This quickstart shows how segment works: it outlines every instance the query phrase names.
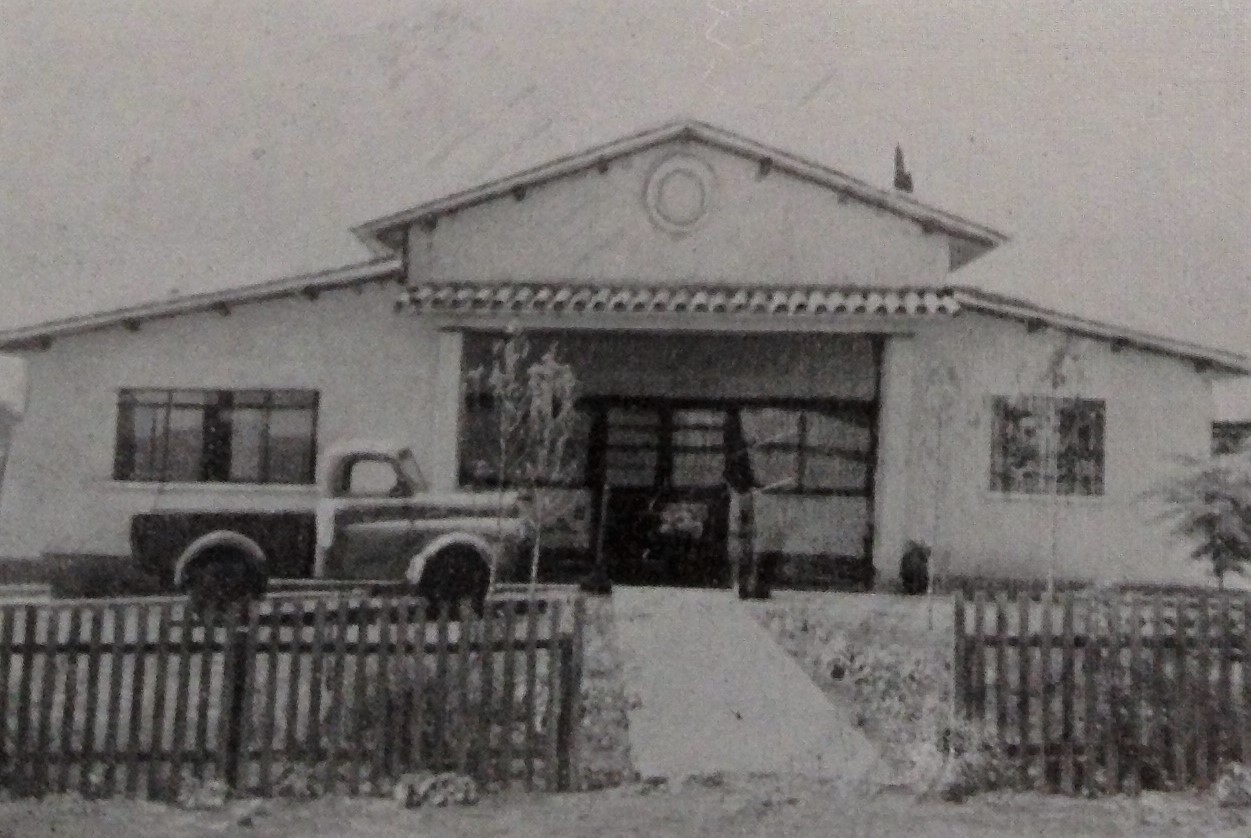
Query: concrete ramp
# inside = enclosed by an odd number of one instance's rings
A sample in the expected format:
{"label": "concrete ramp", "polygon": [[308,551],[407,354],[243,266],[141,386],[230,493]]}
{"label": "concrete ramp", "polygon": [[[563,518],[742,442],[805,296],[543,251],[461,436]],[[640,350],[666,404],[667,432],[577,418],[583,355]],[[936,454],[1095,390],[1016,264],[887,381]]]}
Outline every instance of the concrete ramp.
{"label": "concrete ramp", "polygon": [[730,590],[614,587],[612,598],[618,635],[623,654],[632,756],[641,776],[675,779],[708,773],[788,773],[837,778],[849,784],[860,783],[878,762],[878,751],[855,726],[848,710],[831,703],[803,670],[765,631]]}

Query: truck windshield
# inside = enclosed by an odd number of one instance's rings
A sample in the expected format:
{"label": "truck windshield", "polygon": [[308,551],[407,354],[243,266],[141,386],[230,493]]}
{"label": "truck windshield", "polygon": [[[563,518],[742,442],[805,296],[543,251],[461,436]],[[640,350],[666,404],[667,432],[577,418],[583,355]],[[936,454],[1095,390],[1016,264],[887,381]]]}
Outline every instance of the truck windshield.
{"label": "truck windshield", "polygon": [[411,449],[405,448],[399,451],[396,458],[398,467],[401,474],[412,486],[414,491],[419,492],[426,490],[427,485],[419,465]]}

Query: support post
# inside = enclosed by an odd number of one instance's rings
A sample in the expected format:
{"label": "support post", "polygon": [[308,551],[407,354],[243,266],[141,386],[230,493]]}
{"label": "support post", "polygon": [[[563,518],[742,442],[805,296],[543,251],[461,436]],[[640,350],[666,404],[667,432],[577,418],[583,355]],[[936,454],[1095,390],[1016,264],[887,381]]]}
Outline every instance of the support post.
{"label": "support post", "polygon": [[[915,348],[912,337],[892,334],[884,339],[879,376],[877,444],[874,480],[871,530],[872,536],[872,560],[881,580],[898,581],[900,561],[907,536],[905,529],[908,517],[908,491],[909,426],[912,408],[912,390],[915,361]],[[930,545],[936,552],[938,545]]]}
{"label": "support post", "polygon": [[435,378],[433,385],[429,464],[431,489],[445,491],[455,490],[459,483],[459,424],[464,394],[462,365],[463,335],[460,331],[439,332]]}

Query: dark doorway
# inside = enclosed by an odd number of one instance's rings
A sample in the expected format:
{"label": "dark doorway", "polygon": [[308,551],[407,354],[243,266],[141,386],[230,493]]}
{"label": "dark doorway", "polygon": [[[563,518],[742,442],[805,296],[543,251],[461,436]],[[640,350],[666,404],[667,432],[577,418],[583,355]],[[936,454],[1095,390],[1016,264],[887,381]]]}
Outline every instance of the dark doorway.
{"label": "dark doorway", "polygon": [[599,485],[608,487],[603,539],[605,560],[612,579],[628,584],[658,584],[726,587],[730,581],[727,547],[730,490],[725,480],[727,410],[716,408],[695,408],[662,403],[609,405],[603,410],[602,441]]}
{"label": "dark doorway", "polygon": [[[732,500],[736,493],[762,489],[775,496],[769,514],[755,521],[766,541],[790,538],[779,530],[778,514],[800,514],[794,572],[818,576],[845,562],[864,563],[871,541],[873,466],[876,455],[876,403],[872,401],[741,399],[718,401],[601,398],[588,400],[588,411],[594,418],[587,473],[592,486],[599,487],[594,506],[603,513],[602,550],[609,577],[624,584],[728,586],[732,578],[728,546]],[[832,531],[815,542],[811,535],[814,515]]]}

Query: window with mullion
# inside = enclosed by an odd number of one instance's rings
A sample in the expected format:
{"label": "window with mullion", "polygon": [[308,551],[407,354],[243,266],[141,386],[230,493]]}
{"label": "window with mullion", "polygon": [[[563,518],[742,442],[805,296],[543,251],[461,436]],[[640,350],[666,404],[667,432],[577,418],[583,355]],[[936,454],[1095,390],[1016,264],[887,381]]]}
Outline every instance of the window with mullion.
{"label": "window with mullion", "polygon": [[990,490],[1007,493],[1097,496],[1104,494],[1104,454],[1105,406],[1102,400],[1044,396],[992,397],[992,436]]}
{"label": "window with mullion", "polygon": [[670,432],[668,436],[670,457],[669,476],[671,485],[676,488],[709,488],[721,486],[726,479],[727,473],[726,447],[727,433],[727,418],[725,409],[695,409],[683,408],[672,411]]}
{"label": "window with mullion", "polygon": [[742,409],[741,414],[742,442],[751,466],[751,483],[757,487],[778,486],[778,490],[804,494],[859,494],[867,491],[871,438],[868,420],[855,408],[831,409],[798,409],[766,407]]}
{"label": "window with mullion", "polygon": [[316,436],[317,392],[308,390],[252,391],[210,390],[124,390],[119,394],[114,479],[125,481],[273,483],[307,484],[313,482]]}

